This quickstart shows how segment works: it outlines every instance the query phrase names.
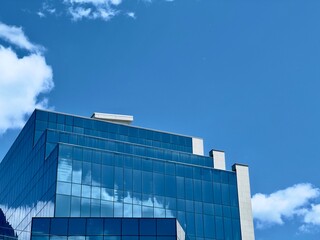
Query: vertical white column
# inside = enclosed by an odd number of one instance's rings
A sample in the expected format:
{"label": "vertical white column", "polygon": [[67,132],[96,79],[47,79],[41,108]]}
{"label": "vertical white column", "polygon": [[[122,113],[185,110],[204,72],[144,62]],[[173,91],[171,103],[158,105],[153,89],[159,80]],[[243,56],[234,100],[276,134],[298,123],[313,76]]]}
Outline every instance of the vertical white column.
{"label": "vertical white column", "polygon": [[249,174],[249,170],[247,165],[235,164],[231,167],[236,173],[239,204],[240,219],[241,233],[242,240],[253,240],[255,239],[254,234],[253,217],[252,212],[251,197],[250,186]]}
{"label": "vertical white column", "polygon": [[203,139],[199,138],[197,138],[193,137],[192,140],[192,144],[193,154],[199,155],[203,156],[204,154],[204,150]]}
{"label": "vertical white column", "polygon": [[211,150],[209,153],[209,154],[213,159],[213,166],[215,169],[226,170],[225,158],[225,154],[224,151],[215,150]]}

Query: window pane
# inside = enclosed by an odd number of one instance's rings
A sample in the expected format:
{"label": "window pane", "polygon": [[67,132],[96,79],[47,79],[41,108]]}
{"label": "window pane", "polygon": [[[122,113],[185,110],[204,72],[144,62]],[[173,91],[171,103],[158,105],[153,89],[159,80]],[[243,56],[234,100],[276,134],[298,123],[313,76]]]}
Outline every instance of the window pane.
{"label": "window pane", "polygon": [[86,219],[82,218],[69,218],[69,235],[78,236],[85,235],[85,231]]}
{"label": "window pane", "polygon": [[68,219],[66,218],[52,218],[51,221],[51,232],[49,232],[53,235],[59,235],[57,236],[65,235],[65,236],[67,235],[68,223]]}

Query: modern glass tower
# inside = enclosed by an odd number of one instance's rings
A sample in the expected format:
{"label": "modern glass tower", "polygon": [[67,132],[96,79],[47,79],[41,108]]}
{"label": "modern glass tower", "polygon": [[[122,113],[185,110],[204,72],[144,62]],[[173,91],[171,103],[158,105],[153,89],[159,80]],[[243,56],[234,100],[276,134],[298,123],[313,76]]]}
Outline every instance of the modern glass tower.
{"label": "modern glass tower", "polygon": [[234,164],[232,171],[225,170],[224,152],[212,150],[208,156],[203,155],[203,139],[147,129],[130,125],[132,116],[115,115],[95,113],[89,118],[40,110],[35,110],[10,149],[0,164],[0,214],[0,239],[14,239],[78,240],[93,239],[97,240],[118,239],[130,240],[137,239],[146,239],[235,240],[253,240],[254,236],[251,206],[248,167],[240,164]]}

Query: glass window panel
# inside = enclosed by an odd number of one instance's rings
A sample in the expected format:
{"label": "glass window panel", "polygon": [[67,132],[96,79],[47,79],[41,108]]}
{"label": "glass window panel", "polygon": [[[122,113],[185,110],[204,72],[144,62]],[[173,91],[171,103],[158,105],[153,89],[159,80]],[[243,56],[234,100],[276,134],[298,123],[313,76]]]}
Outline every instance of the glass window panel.
{"label": "glass window panel", "polygon": [[202,209],[202,202],[194,202],[195,210],[196,213],[202,213],[203,212]]}
{"label": "glass window panel", "polygon": [[177,199],[177,210],[180,211],[185,211],[186,209],[186,201],[182,199]]}
{"label": "glass window panel", "polygon": [[157,219],[157,234],[160,235],[175,236],[176,234],[176,219]]}
{"label": "glass window panel", "polygon": [[203,205],[203,209],[204,213],[210,215],[214,215],[214,205],[210,203],[204,203]]}
{"label": "glass window panel", "polygon": [[71,197],[71,217],[80,217],[80,209],[81,205],[80,202],[80,198],[78,197]]}
{"label": "glass window panel", "polygon": [[67,236],[52,236],[51,235],[50,240],[67,240]]}
{"label": "glass window panel", "polygon": [[189,200],[186,200],[186,211],[189,212],[194,212],[194,202]]}
{"label": "glass window panel", "polygon": [[114,167],[112,166],[103,165],[102,168],[102,186],[104,187],[113,189],[114,185]]}
{"label": "glass window panel", "polygon": [[48,121],[48,112],[43,111],[39,110],[36,110],[36,119],[38,119],[44,121]]}
{"label": "glass window panel", "polygon": [[81,185],[79,184],[72,184],[72,194],[73,196],[77,196],[80,197],[81,195]]}
{"label": "glass window panel", "polygon": [[67,182],[71,182],[72,164],[72,160],[70,159],[65,159],[59,158],[58,165],[58,180]]}
{"label": "glass window panel", "polygon": [[87,235],[103,235],[103,219],[95,218],[91,218],[87,219]]}
{"label": "glass window panel", "polygon": [[[101,163],[102,156],[100,151],[93,151],[92,154],[92,162],[100,165]],[[95,141],[96,141],[95,143],[95,147],[99,147],[97,146],[98,144],[97,145],[98,141],[97,138]]]}
{"label": "glass window panel", "polygon": [[230,200],[231,206],[238,206],[238,198],[237,187],[233,185],[229,185]]}
{"label": "glass window panel", "polygon": [[121,219],[117,219],[114,218],[110,219],[104,219],[104,235],[121,235]]}
{"label": "glass window panel", "polygon": [[114,160],[112,154],[103,152],[101,157],[102,159],[102,164],[104,165],[108,165],[113,166],[114,164]]}
{"label": "glass window panel", "polygon": [[142,207],[142,217],[145,217],[150,218],[154,217],[153,207],[143,206]]}
{"label": "glass window panel", "polygon": [[240,224],[240,220],[237,220],[233,219],[232,221],[232,225],[233,239],[235,240],[239,240],[241,239]]}
{"label": "glass window panel", "polygon": [[63,182],[59,182],[58,180],[57,185],[57,194],[61,194],[70,195],[71,193],[71,183]]}
{"label": "glass window panel", "polygon": [[113,214],[113,202],[109,201],[101,201],[101,217],[111,217],[115,216]]}
{"label": "glass window panel", "polygon": [[90,199],[84,198],[82,198],[81,201],[81,217],[90,217]]}
{"label": "glass window panel", "polygon": [[86,184],[91,185],[91,179],[92,175],[91,168],[91,163],[87,162],[83,162],[82,167],[82,184]]}
{"label": "glass window panel", "polygon": [[220,205],[215,204],[214,207],[214,211],[216,216],[223,216],[222,210],[222,206]]}
{"label": "glass window panel", "polygon": [[157,240],[157,237],[155,236],[140,236],[140,240]]}
{"label": "glass window panel", "polygon": [[137,236],[124,236],[123,235],[122,240],[139,240],[139,237]]}
{"label": "glass window panel", "polygon": [[186,215],[187,229],[188,234],[192,235],[190,236],[195,235],[195,218],[194,213],[188,213],[187,211]]}
{"label": "glass window panel", "polygon": [[175,175],[175,164],[167,162],[165,164],[165,170],[167,175]]}
{"label": "glass window panel", "polygon": [[199,180],[194,180],[194,200],[198,201],[202,201],[202,193],[201,189],[202,189],[201,185],[201,181]]}
{"label": "glass window panel", "polygon": [[157,218],[164,218],[166,215],[166,210],[163,208],[165,207],[161,208],[154,207],[154,217]]}
{"label": "glass window panel", "polygon": [[91,162],[92,156],[92,150],[88,149],[83,149],[83,161],[87,162]]}
{"label": "glass window panel", "polygon": [[152,172],[152,167],[153,169],[152,163],[153,161],[148,160],[150,159],[143,159],[141,160],[142,164],[142,170],[150,172]]}
{"label": "glass window panel", "polygon": [[132,217],[133,216],[132,209],[132,204],[124,204],[124,217]]}
{"label": "glass window panel", "polygon": [[135,170],[133,170],[133,191],[136,192],[141,192],[142,189],[141,185],[142,187],[142,180],[141,171]]}
{"label": "glass window panel", "polygon": [[228,172],[224,171],[221,171],[221,183],[228,184],[229,182],[229,181],[228,178],[229,180]]}
{"label": "glass window panel", "polygon": [[176,202],[176,198],[174,198],[166,197],[166,208],[169,209],[175,210],[177,209]]}
{"label": "glass window panel", "polygon": [[226,217],[231,218],[231,208],[228,206],[223,206],[223,216]]}
{"label": "glass window panel", "polygon": [[45,236],[43,235],[41,236],[42,235],[36,236],[36,235],[32,235],[31,238],[31,240],[49,240],[49,236]]}
{"label": "glass window panel", "polygon": [[222,196],[222,200],[223,204],[228,205],[230,205],[229,188],[230,187],[226,184],[221,184]]}
{"label": "glass window panel", "polygon": [[217,183],[221,183],[221,171],[217,170],[213,170],[213,181]]}
{"label": "glass window panel", "polygon": [[195,214],[195,221],[196,233],[197,237],[202,237],[204,236],[203,231],[203,216],[200,214]]}
{"label": "glass window panel", "polygon": [[156,195],[164,195],[165,189],[164,179],[164,175],[162,174],[154,173],[153,176],[153,193]]}
{"label": "glass window panel", "polygon": [[127,191],[132,191],[133,189],[133,184],[132,177],[133,179],[133,174],[131,169],[124,169],[124,190]]}
{"label": "glass window panel", "polygon": [[102,165],[93,163],[92,166],[92,185],[95,186],[101,186],[101,166]]}
{"label": "glass window panel", "polygon": [[114,179],[115,177],[114,188],[116,189],[123,190],[123,168],[115,167],[115,172]]}
{"label": "glass window panel", "polygon": [[213,186],[214,202],[214,203],[221,204],[221,184],[217,183],[214,183]]}
{"label": "glass window panel", "polygon": [[60,217],[68,217],[70,214],[70,202],[71,198],[70,196],[62,195],[57,194],[56,197],[56,209],[55,207],[56,212],[55,216]]}
{"label": "glass window panel", "polygon": [[63,236],[64,234],[65,236],[67,235],[68,227],[68,218],[52,218],[51,221],[51,225],[50,234],[53,235]]}
{"label": "glass window panel", "polygon": [[50,219],[44,218],[33,218],[32,223],[32,234],[49,234],[50,224]]}
{"label": "glass window panel", "polygon": [[122,235],[139,235],[139,220],[137,219],[122,219]]}
{"label": "glass window panel", "polygon": [[163,173],[165,172],[165,166],[164,162],[156,161],[154,161],[153,166],[153,170],[154,172]]}
{"label": "glass window panel", "polygon": [[101,209],[100,200],[96,199],[91,199],[91,217],[100,217],[101,213]]}
{"label": "glass window panel", "polygon": [[218,239],[224,239],[224,232],[223,221],[221,217],[215,217],[215,225],[216,229],[215,227],[216,237]]}
{"label": "glass window panel", "polygon": [[179,198],[184,199],[185,197],[185,187],[184,189],[185,185],[184,178],[182,177],[176,177],[177,191],[177,198]]}
{"label": "glass window panel", "polygon": [[204,237],[207,238],[211,238],[211,239],[215,238],[215,227],[214,223],[215,225],[214,217],[212,216],[205,215],[203,216],[204,218]]}
{"label": "glass window panel", "polygon": [[236,174],[234,173],[228,173],[229,180],[229,184],[233,185],[237,185]]}
{"label": "glass window panel", "polygon": [[119,202],[114,202],[114,217],[123,217],[123,203]]}
{"label": "glass window panel", "polygon": [[85,233],[86,219],[84,218],[69,218],[69,227],[68,231],[69,235],[79,236],[87,234]]}
{"label": "glass window panel", "polygon": [[140,235],[156,235],[156,220],[154,219],[141,219],[140,222]]}
{"label": "glass window panel", "polygon": [[228,218],[224,218],[224,232],[225,238],[223,239],[228,240],[233,240],[232,231],[232,224],[231,219]]}
{"label": "glass window panel", "polygon": [[185,195],[187,200],[193,200],[194,198],[193,184],[193,180],[188,178],[185,178]]}
{"label": "glass window panel", "polygon": [[133,205],[133,217],[138,217],[138,218],[142,217],[142,207],[139,205]]}
{"label": "glass window panel", "polygon": [[78,161],[73,161],[72,168],[72,182],[75,183],[79,183],[80,185],[82,178],[82,162]]}
{"label": "glass window panel", "polygon": [[213,191],[212,184],[211,182],[203,181],[202,182],[202,199],[204,202],[211,203],[213,202]]}
{"label": "glass window panel", "polygon": [[91,196],[91,186],[86,185],[82,185],[82,189],[81,194],[82,197],[90,198]]}
{"label": "glass window panel", "polygon": [[231,207],[231,212],[232,218],[240,218],[239,213],[239,209],[236,207]]}
{"label": "glass window panel", "polygon": [[150,172],[142,172],[142,192],[145,194],[151,194],[153,193],[152,188],[152,173]]}
{"label": "glass window panel", "polygon": [[83,160],[83,149],[81,148],[75,147],[73,150],[73,159],[81,161]]}
{"label": "glass window panel", "polygon": [[176,177],[168,175],[165,178],[165,186],[166,196],[172,197],[176,197]]}

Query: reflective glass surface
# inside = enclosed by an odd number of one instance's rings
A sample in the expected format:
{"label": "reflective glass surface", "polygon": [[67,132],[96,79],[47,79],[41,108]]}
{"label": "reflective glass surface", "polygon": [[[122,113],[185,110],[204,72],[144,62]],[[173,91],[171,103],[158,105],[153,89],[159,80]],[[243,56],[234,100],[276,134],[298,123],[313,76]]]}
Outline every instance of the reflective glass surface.
{"label": "reflective glass surface", "polygon": [[[29,239],[32,219],[35,215],[44,219],[33,219],[33,239],[83,239],[173,239],[174,226],[172,218],[177,219],[188,239],[211,240],[241,240],[236,176],[235,172],[217,170],[213,168],[212,158],[192,154],[192,137],[184,136],[130,126],[40,110],[36,110],[32,115],[0,165],[0,204],[6,220],[11,225],[19,239]],[[155,231],[161,233],[156,236],[149,235]],[[156,218],[171,218],[167,219],[152,220]]]}
{"label": "reflective glass surface", "polygon": [[[102,240],[107,239],[170,239],[180,239],[184,235],[183,231],[177,231],[180,229],[176,219],[162,219],[156,218],[152,219],[136,218],[62,218],[57,217],[53,218],[34,218],[32,224],[32,232],[31,239],[34,240],[45,239],[49,240],[54,239],[98,239]],[[77,229],[74,227],[78,225]]]}

